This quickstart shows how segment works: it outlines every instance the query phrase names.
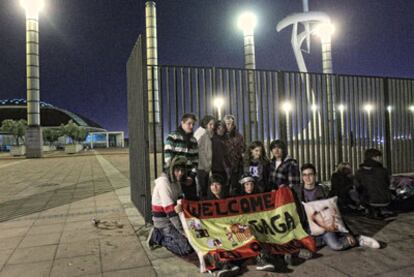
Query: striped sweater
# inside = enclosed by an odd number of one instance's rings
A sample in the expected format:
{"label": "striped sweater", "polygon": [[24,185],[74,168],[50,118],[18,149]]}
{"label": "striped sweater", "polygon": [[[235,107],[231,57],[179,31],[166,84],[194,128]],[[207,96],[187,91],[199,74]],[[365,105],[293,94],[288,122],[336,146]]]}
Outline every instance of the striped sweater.
{"label": "striped sweater", "polygon": [[164,169],[168,170],[174,157],[179,156],[184,156],[187,160],[188,175],[193,177],[196,175],[198,164],[198,144],[195,138],[192,133],[186,134],[179,126],[178,130],[170,133],[167,138],[164,147]]}
{"label": "striped sweater", "polygon": [[159,228],[163,228],[167,226],[172,223],[177,230],[183,233],[183,231],[178,215],[175,211],[174,208],[177,203],[178,198],[182,195],[181,185],[177,182],[171,182],[168,177],[166,173],[162,173],[155,181],[155,186],[152,195],[152,210],[154,227]]}

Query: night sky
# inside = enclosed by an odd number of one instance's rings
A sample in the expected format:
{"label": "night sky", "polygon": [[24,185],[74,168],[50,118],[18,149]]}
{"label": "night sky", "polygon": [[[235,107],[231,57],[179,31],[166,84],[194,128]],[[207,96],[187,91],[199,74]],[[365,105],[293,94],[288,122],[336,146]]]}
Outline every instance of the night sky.
{"label": "night sky", "polygon": [[[109,130],[127,130],[126,62],[138,35],[145,32],[144,0],[46,0],[46,9],[40,16],[40,28],[41,100],[62,108],[81,114],[97,122]],[[157,5],[159,64],[237,67],[243,67],[243,38],[235,23],[240,12],[246,9],[254,11],[259,19],[255,34],[256,54],[256,67],[260,69],[297,70],[296,64],[290,43],[291,28],[276,33],[275,27],[278,22],[291,13],[302,11],[302,0],[265,0],[247,1],[225,0],[158,0]],[[326,12],[333,19],[336,29],[332,44],[334,73],[339,73],[414,78],[414,0],[309,0],[310,10]],[[25,15],[17,0],[0,0],[0,98],[25,98]],[[304,56],[310,71],[321,72],[320,44],[313,40],[312,54]]]}

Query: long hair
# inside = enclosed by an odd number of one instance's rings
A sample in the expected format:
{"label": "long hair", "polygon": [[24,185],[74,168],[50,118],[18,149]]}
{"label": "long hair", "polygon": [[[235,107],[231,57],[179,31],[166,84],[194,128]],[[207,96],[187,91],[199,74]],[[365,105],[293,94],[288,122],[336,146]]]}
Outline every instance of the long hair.
{"label": "long hair", "polygon": [[262,162],[267,162],[268,160],[267,156],[266,155],[265,148],[262,142],[260,141],[253,141],[246,150],[245,155],[245,160],[246,162],[250,162],[253,158],[251,152],[254,149],[258,147],[262,148],[261,149],[261,155],[259,159]]}

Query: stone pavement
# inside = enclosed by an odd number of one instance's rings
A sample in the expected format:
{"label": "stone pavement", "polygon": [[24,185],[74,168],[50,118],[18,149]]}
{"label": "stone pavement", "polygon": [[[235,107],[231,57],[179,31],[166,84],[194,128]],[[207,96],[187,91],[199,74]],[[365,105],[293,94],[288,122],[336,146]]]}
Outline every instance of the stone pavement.
{"label": "stone pavement", "polygon": [[[0,276],[152,276],[208,276],[197,273],[197,267],[173,255],[164,249],[150,251],[144,246],[148,229],[130,201],[128,174],[128,156],[126,150],[98,150],[70,156],[57,152],[40,159],[27,160],[22,158],[11,158],[1,155],[0,163]],[[252,270],[246,272],[243,276],[312,276],[316,275],[335,276],[408,276],[414,273],[414,263],[412,256],[414,249],[414,212],[401,214],[392,222],[379,222],[363,218],[349,218],[350,225],[356,230],[364,234],[370,235],[384,242],[385,248],[378,250],[356,248],[342,252],[334,252],[325,248],[321,252],[321,257],[307,261],[301,265],[290,267],[289,272],[279,273],[265,273]],[[96,226],[91,222],[94,218],[102,222]]]}

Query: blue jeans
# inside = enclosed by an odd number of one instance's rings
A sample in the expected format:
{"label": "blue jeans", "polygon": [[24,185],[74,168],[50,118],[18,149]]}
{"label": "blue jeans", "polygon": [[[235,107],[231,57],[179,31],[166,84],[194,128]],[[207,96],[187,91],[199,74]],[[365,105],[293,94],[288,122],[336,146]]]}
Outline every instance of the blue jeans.
{"label": "blue jeans", "polygon": [[159,228],[154,228],[154,231],[151,240],[155,243],[164,247],[173,253],[180,256],[185,256],[194,252],[186,237],[179,232],[171,223],[167,227],[158,229]]}
{"label": "blue jeans", "polygon": [[337,251],[344,250],[350,248],[350,244],[347,238],[347,234],[346,233],[334,232],[327,232],[322,235],[316,237],[315,239],[317,243],[317,244],[322,243],[327,246],[331,249]]}

